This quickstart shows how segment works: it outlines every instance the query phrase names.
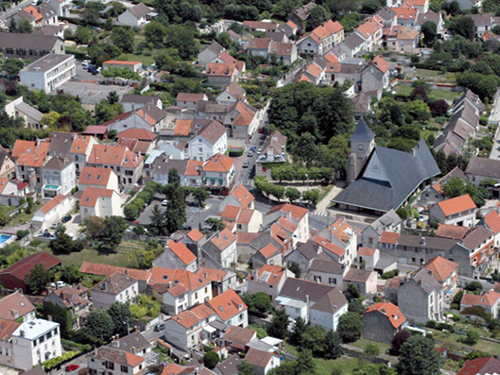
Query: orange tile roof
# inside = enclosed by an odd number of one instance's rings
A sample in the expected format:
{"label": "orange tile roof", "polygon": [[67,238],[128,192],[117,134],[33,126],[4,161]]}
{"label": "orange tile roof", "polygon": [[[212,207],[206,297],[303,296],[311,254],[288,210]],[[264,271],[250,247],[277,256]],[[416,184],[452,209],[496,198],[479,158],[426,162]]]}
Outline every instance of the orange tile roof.
{"label": "orange tile roof", "polygon": [[236,236],[229,229],[225,228],[220,232],[213,236],[210,241],[220,250],[223,251],[230,245],[234,242],[236,241]]}
{"label": "orange tile roof", "polygon": [[241,208],[239,207],[234,206],[230,205],[227,205],[224,210],[223,212],[219,213],[218,217],[219,216],[220,216],[222,220],[232,221],[236,221],[240,212]]}
{"label": "orange tile roof", "polygon": [[460,213],[469,210],[477,208],[476,204],[474,202],[468,194],[453,198],[443,201],[436,203],[440,208],[446,217],[448,216]]}
{"label": "orange tile roof", "polygon": [[126,357],[127,361],[127,364],[132,367],[136,367],[137,366],[141,363],[145,361],[145,359],[135,354],[129,352],[125,352]]}
{"label": "orange tile roof", "polygon": [[9,179],[7,178],[0,178],[0,194],[1,194],[7,185],[9,181]]}
{"label": "orange tile roof", "polygon": [[211,307],[204,304],[202,304],[192,308],[189,310],[180,313],[171,318],[184,327],[189,328],[202,321],[209,318],[210,316],[214,315],[214,311]]}
{"label": "orange tile roof", "polygon": [[387,232],[389,231],[383,231],[379,239],[379,242],[382,243],[393,244],[393,245],[397,244],[397,243],[399,239],[399,233]]}
{"label": "orange tile roof", "polygon": [[196,275],[201,276],[213,282],[220,282],[224,280],[228,273],[229,272],[221,269],[214,269],[203,267],[201,267],[196,273]]}
{"label": "orange tile roof", "polygon": [[303,74],[295,81],[303,82],[301,81],[312,82],[308,77]]}
{"label": "orange tile roof", "polygon": [[404,5],[400,7],[393,7],[392,10],[396,12],[397,18],[398,19],[404,19],[409,20],[413,19],[414,20],[416,19],[418,10],[414,8],[411,8],[406,5]]}
{"label": "orange tile roof", "polygon": [[287,25],[293,29],[297,28],[297,25],[293,22],[290,20],[289,19],[286,23]]}
{"label": "orange tile roof", "polygon": [[104,276],[109,276],[117,272],[128,275],[133,278],[139,280],[143,281],[147,281],[151,276],[151,272],[149,271],[123,267],[98,263],[95,263],[84,261],[79,271],[82,273]]}
{"label": "orange tile roof", "polygon": [[281,216],[277,221],[276,223],[291,234],[292,234],[297,230],[298,226],[299,225],[295,224],[283,216]]}
{"label": "orange tile roof", "polygon": [[225,51],[224,51],[219,54],[218,58],[222,60],[224,64],[233,65],[233,66],[235,65],[237,60],[228,53]]}
{"label": "orange tile roof", "polygon": [[406,320],[400,309],[395,305],[391,303],[387,302],[380,302],[368,307],[364,315],[374,312],[378,312],[386,316],[389,320],[392,326],[396,328],[400,327]]}
{"label": "orange tile roof", "polygon": [[478,306],[493,307],[500,298],[500,293],[492,291],[488,291],[480,295],[470,294],[466,293],[464,294],[461,301],[461,305],[472,306]]}
{"label": "orange tile roof", "polygon": [[331,63],[338,63],[340,62],[336,56],[334,56],[331,52],[326,55],[325,56],[326,59]]}
{"label": "orange tile roof", "polygon": [[236,316],[246,310],[247,306],[240,297],[234,290],[230,289],[225,292],[219,295],[208,301],[208,303],[212,308],[215,312],[224,322]]}
{"label": "orange tile roof", "polygon": [[288,242],[292,241],[291,233],[288,232],[284,230],[281,226],[276,223],[274,223],[271,227],[271,234],[274,239],[281,245],[283,245]]}
{"label": "orange tile roof", "polygon": [[210,63],[207,68],[206,75],[209,76],[219,76],[228,77],[232,76],[234,71],[235,67],[227,64],[219,63]]}
{"label": "orange tile roof", "polygon": [[188,249],[184,243],[171,240],[166,246],[186,265],[188,265],[197,260],[197,257]]}
{"label": "orange tile roof", "polygon": [[271,258],[273,256],[278,253],[279,253],[280,250],[273,245],[272,244],[268,244],[259,250],[260,253],[267,259]]}
{"label": "orange tile roof", "polygon": [[106,186],[108,183],[112,173],[114,173],[112,169],[108,168],[96,167],[92,167],[86,166],[82,168],[78,183],[80,185],[97,185]]}
{"label": "orange tile roof", "polygon": [[31,167],[42,167],[47,159],[47,155],[25,154],[24,154],[18,157],[17,164],[19,165]]}
{"label": "orange tile roof", "polygon": [[312,75],[312,76],[317,78],[321,75],[322,71],[321,67],[315,63],[311,63],[307,68],[307,72]]}
{"label": "orange tile roof", "polygon": [[59,194],[53,198],[48,202],[41,207],[40,210],[42,213],[46,214],[56,207],[58,205],[67,198],[65,195]]}
{"label": "orange tile roof", "polygon": [[129,150],[125,146],[113,145],[103,145],[97,144],[92,147],[92,149],[88,157],[87,164],[94,164],[113,165],[130,167],[134,167],[140,164],[143,158],[143,157],[135,154]]}
{"label": "orange tile roof", "polygon": [[43,16],[34,6],[30,5],[23,9],[26,12],[34,16],[36,22],[44,18],[43,17]]}
{"label": "orange tile roof", "polygon": [[114,190],[109,189],[99,188],[90,186],[86,187],[79,204],[80,206],[93,207],[98,203],[98,199],[102,197],[109,198],[113,196]]}
{"label": "orange tile roof", "polygon": [[174,135],[179,136],[189,136],[191,128],[192,120],[181,119],[177,119],[175,124]]}
{"label": "orange tile roof", "polygon": [[[265,265],[257,270],[257,277],[259,281],[264,282],[271,285],[278,285],[282,278],[285,274],[285,269],[282,267],[274,265]],[[265,272],[270,273],[268,278]],[[253,278],[253,275],[250,277]]]}
{"label": "orange tile roof", "polygon": [[255,199],[255,197],[240,183],[231,191],[230,195],[234,197],[241,205],[244,208],[248,207]]}
{"label": "orange tile roof", "polygon": [[236,109],[239,113],[238,115],[233,122],[233,125],[242,126],[249,126],[254,118],[255,114],[247,105],[243,104],[243,102],[239,101],[234,105],[235,106],[231,109]]}
{"label": "orange tile roof", "polygon": [[500,233],[500,216],[497,211],[493,211],[491,212],[485,216],[485,222],[489,229],[493,231],[496,234]]}
{"label": "orange tile roof", "polygon": [[461,240],[462,239],[463,239],[468,231],[468,228],[464,227],[443,224],[439,224],[437,231],[436,229],[436,234],[438,237],[442,237]]}
{"label": "orange tile roof", "polygon": [[366,256],[374,256],[376,251],[377,250],[373,248],[361,247],[358,250],[357,254],[359,255]]}
{"label": "orange tile roof", "polygon": [[306,209],[289,203],[285,203],[285,204],[278,205],[273,207],[266,215],[268,215],[278,211],[284,212],[285,213],[290,212],[292,217],[296,220],[299,221],[303,219],[307,214],[309,211]]}
{"label": "orange tile roof", "polygon": [[445,282],[448,277],[454,272],[452,271],[457,271],[458,267],[457,263],[446,259],[441,257],[442,256],[437,256],[427,261],[423,266],[426,270],[430,271],[434,279],[441,283]]}
{"label": "orange tile roof", "polygon": [[338,246],[332,243],[321,236],[317,235],[319,236],[314,237],[313,240],[316,243],[326,250],[340,257],[341,256],[345,253],[345,250]]}
{"label": "orange tile roof", "polygon": [[372,17],[365,22],[360,25],[356,30],[366,38],[368,38],[374,34],[380,29],[383,27],[374,17]]}
{"label": "orange tile roof", "polygon": [[240,212],[236,221],[237,224],[249,224],[255,212],[255,210],[251,209],[243,209],[243,207],[240,211]]}
{"label": "orange tile roof", "polygon": [[229,173],[234,165],[234,159],[219,153],[215,155],[203,166],[203,171],[216,172]]}
{"label": "orange tile roof", "polygon": [[48,152],[50,146],[50,142],[40,141],[38,147],[35,141],[16,140],[14,146],[12,150],[12,157],[17,158],[23,154],[32,154],[45,156]]}
{"label": "orange tile roof", "polygon": [[188,160],[185,173],[186,176],[199,176],[203,167],[203,162],[201,161],[192,160]]}
{"label": "orange tile roof", "polygon": [[353,233],[354,234],[355,230],[347,221],[346,219],[341,217],[337,219],[334,223],[330,225],[329,230],[332,234],[334,236],[338,239],[344,244],[348,244],[352,238]]}
{"label": "orange tile roof", "polygon": [[405,2],[405,4],[411,7],[421,6],[425,6],[427,1],[428,0],[409,0]]}
{"label": "orange tile roof", "polygon": [[388,62],[384,60],[381,56],[377,55],[372,61],[372,62],[382,73],[386,73],[390,66]]}
{"label": "orange tile roof", "polygon": [[73,143],[71,148],[70,153],[79,154],[85,154],[87,149],[88,145],[93,137],[92,136],[82,135],[76,135],[73,141]]}
{"label": "orange tile roof", "polygon": [[203,238],[203,234],[196,228],[195,228],[191,230],[187,235],[191,240],[197,242]]}
{"label": "orange tile roof", "polygon": [[109,60],[102,63],[105,64],[122,65],[129,65],[133,66],[137,64],[143,64],[139,61],[129,61],[113,60]]}
{"label": "orange tile roof", "polygon": [[10,340],[12,336],[12,335],[21,325],[21,323],[11,320],[0,319],[0,340]]}
{"label": "orange tile roof", "polygon": [[343,30],[343,26],[337,21],[335,21],[329,20],[321,25],[314,29],[311,33],[321,40],[322,40],[331,35],[335,33],[337,33]]}
{"label": "orange tile roof", "polygon": [[115,137],[118,138],[125,138],[141,140],[148,141],[152,141],[157,138],[157,135],[154,133],[145,129],[133,128],[131,128],[120,133]]}
{"label": "orange tile roof", "polygon": [[173,269],[161,267],[153,267],[151,272],[151,276],[148,281],[148,285],[164,284],[168,285],[170,281],[173,286],[178,285],[183,286],[186,290],[193,291],[197,290],[209,284],[210,280],[206,279],[191,272],[186,270],[180,269]]}

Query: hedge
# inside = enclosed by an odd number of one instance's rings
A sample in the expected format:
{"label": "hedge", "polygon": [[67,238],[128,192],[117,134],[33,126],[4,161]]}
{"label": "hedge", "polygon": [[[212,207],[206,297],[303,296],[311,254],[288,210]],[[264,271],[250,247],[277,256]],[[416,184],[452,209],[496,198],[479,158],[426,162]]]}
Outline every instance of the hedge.
{"label": "hedge", "polygon": [[399,275],[399,270],[397,269],[384,273],[382,276],[382,279],[390,279],[394,277]]}
{"label": "hedge", "polygon": [[89,352],[92,350],[92,346],[89,344],[83,344],[79,343],[69,340],[65,339],[61,339],[61,342],[65,350],[78,349],[79,352],[85,353]]}
{"label": "hedge", "polygon": [[50,371],[55,368],[67,362],[80,355],[82,353],[79,351],[70,351],[58,357],[54,358],[42,363],[42,367],[46,370],[44,371]]}

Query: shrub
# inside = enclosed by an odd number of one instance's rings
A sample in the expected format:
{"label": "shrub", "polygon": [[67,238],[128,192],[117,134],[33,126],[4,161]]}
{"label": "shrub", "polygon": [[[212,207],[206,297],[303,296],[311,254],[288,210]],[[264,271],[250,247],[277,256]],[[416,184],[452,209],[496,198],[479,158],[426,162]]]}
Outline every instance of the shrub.
{"label": "shrub", "polygon": [[394,277],[399,275],[399,271],[398,269],[394,269],[396,270],[389,271],[385,273],[382,275],[382,279],[390,279]]}
{"label": "shrub", "polygon": [[61,365],[80,355],[80,351],[70,351],[58,357],[54,358],[42,363],[42,367],[46,370],[44,371],[50,371],[55,368],[60,366]]}
{"label": "shrub", "polygon": [[28,235],[29,235],[30,231],[28,230],[19,230],[16,232],[17,240],[20,240]]}

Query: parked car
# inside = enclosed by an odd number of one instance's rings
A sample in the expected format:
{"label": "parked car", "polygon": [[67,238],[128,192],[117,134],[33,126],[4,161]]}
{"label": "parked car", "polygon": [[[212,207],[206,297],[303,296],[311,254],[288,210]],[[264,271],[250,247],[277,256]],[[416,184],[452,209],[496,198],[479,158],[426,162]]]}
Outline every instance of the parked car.
{"label": "parked car", "polygon": [[247,155],[249,157],[253,157],[254,153],[254,152],[250,150]]}
{"label": "parked car", "polygon": [[162,202],[162,206],[168,206],[168,200],[166,199],[165,198]]}
{"label": "parked car", "polygon": [[154,331],[159,332],[163,331],[165,328],[165,324],[161,323],[162,324],[158,324],[154,327]]}
{"label": "parked car", "polygon": [[69,222],[72,218],[72,216],[70,215],[68,215],[64,217],[63,218],[61,221],[61,223],[65,223]]}
{"label": "parked car", "polygon": [[57,281],[56,283],[52,283],[51,282],[50,287],[55,288],[57,287],[58,289],[62,288],[67,284],[63,281]]}
{"label": "parked car", "polygon": [[67,364],[65,371],[68,372],[74,371],[78,369],[80,366],[76,364],[69,364],[68,366]]}
{"label": "parked car", "polygon": [[53,229],[55,229],[60,225],[62,224],[59,222],[55,222],[57,223],[53,223],[50,228]]}
{"label": "parked car", "polygon": [[249,166],[249,162],[247,161],[246,160],[243,164],[243,168],[248,168]]}

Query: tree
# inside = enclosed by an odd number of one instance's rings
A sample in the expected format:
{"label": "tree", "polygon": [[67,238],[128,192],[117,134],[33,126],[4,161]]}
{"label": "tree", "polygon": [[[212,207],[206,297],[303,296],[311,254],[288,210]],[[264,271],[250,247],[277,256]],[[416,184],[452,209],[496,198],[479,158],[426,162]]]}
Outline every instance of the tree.
{"label": "tree", "polygon": [[130,320],[132,316],[130,311],[130,307],[129,303],[123,303],[116,301],[111,304],[107,311],[114,323],[114,334],[128,334],[128,328]]}
{"label": "tree", "polygon": [[448,27],[448,31],[452,34],[461,36],[469,40],[473,40],[475,36],[475,26],[474,22],[472,18],[467,16],[458,16],[453,18]]}
{"label": "tree", "polygon": [[80,274],[79,269],[77,266],[68,265],[61,268],[61,272],[60,275],[59,280],[63,281],[69,284],[76,284],[82,281],[82,275]]}
{"label": "tree", "polygon": [[[167,29],[164,25],[157,21],[153,20],[145,26],[145,31],[144,31],[146,42],[153,45],[155,47],[164,47],[164,40],[167,33]],[[160,68],[160,66],[157,67]]]}
{"label": "tree", "polygon": [[363,5],[360,11],[363,14],[372,14],[377,12],[381,7],[382,6],[379,0],[366,0],[362,3]]}
{"label": "tree", "polygon": [[361,294],[359,290],[356,286],[355,284],[349,284],[348,288],[348,292],[352,298],[359,298]]}
{"label": "tree", "polygon": [[315,373],[315,364],[313,356],[312,351],[308,349],[304,349],[298,354],[295,366],[295,375],[307,375]]}
{"label": "tree", "polygon": [[72,252],[77,252],[82,251],[84,247],[84,243],[79,239],[73,241],[73,239],[69,235],[65,233],[67,227],[59,226],[56,230],[55,234],[56,238],[50,241],[49,246],[54,253],[59,254],[69,254]]}
{"label": "tree", "polygon": [[131,28],[127,27],[114,27],[111,34],[111,39],[114,45],[121,49],[124,52],[128,53],[132,53],[134,49],[134,32]]}
{"label": "tree", "polygon": [[351,312],[347,312],[340,317],[337,331],[343,342],[346,343],[354,342],[360,338],[363,325],[359,314]]}
{"label": "tree", "polygon": [[350,302],[349,303],[348,307],[348,311],[357,313],[361,316],[364,314],[366,309],[365,308],[362,301],[359,299],[357,299]]}
{"label": "tree", "polygon": [[223,230],[226,226],[222,220],[221,219],[213,218],[208,218],[207,220],[206,218],[206,223],[211,226],[211,231],[215,232],[219,232]]}
{"label": "tree", "polygon": [[301,195],[300,191],[297,189],[293,187],[287,187],[285,193],[286,198],[288,198],[291,204],[292,203],[293,205],[293,202],[299,199],[300,199]]}
{"label": "tree", "polygon": [[446,115],[447,111],[448,113],[449,106],[445,99],[441,99],[431,102],[429,106],[431,113],[439,116]]}
{"label": "tree", "polygon": [[150,223],[147,229],[154,235],[167,235],[166,220],[165,213],[161,211],[160,204],[155,204],[151,213],[150,218]]}
{"label": "tree", "polygon": [[268,330],[269,335],[276,338],[283,339],[286,337],[287,330],[289,322],[288,319],[289,318],[284,309],[280,309],[275,312],[271,325]]}
{"label": "tree", "polygon": [[23,33],[30,34],[33,30],[33,28],[30,22],[26,19],[23,18],[19,20],[17,30],[18,28],[18,32]]}
{"label": "tree", "polygon": [[407,111],[409,116],[411,116],[414,121],[425,121],[429,119],[430,117],[430,113],[429,106],[422,100],[417,99],[408,103],[406,106]]}
{"label": "tree", "polygon": [[421,30],[422,34],[423,32],[423,41],[425,45],[429,47],[433,44],[436,39],[437,35],[437,26],[435,22],[431,21],[427,21],[422,25]]}
{"label": "tree", "polygon": [[92,216],[83,221],[81,232],[85,233],[88,240],[95,241],[99,250],[108,251],[113,251],[121,242],[123,236],[123,232],[127,229],[128,225],[124,218],[117,216],[110,216],[103,219]]}
{"label": "tree", "polygon": [[249,313],[259,316],[264,316],[266,312],[272,311],[271,299],[269,295],[263,292],[258,292],[254,294],[244,294],[243,298],[248,307]]}
{"label": "tree", "polygon": [[38,294],[42,292],[46,288],[47,284],[51,281],[51,276],[49,271],[45,269],[44,265],[39,263],[34,266],[30,271],[28,275],[25,279],[25,283],[29,293],[34,294]]}
{"label": "tree", "polygon": [[81,26],[77,26],[74,37],[76,43],[81,44],[88,44],[92,38],[92,34],[91,29]]}
{"label": "tree", "polygon": [[97,25],[99,22],[100,15],[100,11],[104,9],[104,4],[95,2],[89,2],[91,3],[86,4],[86,2],[83,16],[83,20],[86,25]]}
{"label": "tree", "polygon": [[238,366],[238,374],[241,375],[254,375],[254,369],[252,365],[243,360]]}
{"label": "tree", "polygon": [[106,99],[110,105],[113,105],[119,102],[120,100],[119,96],[116,91],[110,91]]}
{"label": "tree", "polygon": [[89,313],[87,317],[85,328],[84,328],[91,337],[95,337],[103,341],[107,340],[113,335],[114,329],[114,322],[112,318],[107,311],[100,309],[92,309]]}
{"label": "tree", "polygon": [[9,23],[9,32],[13,33],[17,33],[18,31],[18,26],[16,21],[14,17],[11,17]]}
{"label": "tree", "polygon": [[334,330],[329,330],[326,336],[325,341],[325,350],[324,356],[328,359],[336,359],[343,355],[343,349],[341,345],[340,337],[338,333],[333,331]]}
{"label": "tree", "polygon": [[166,229],[168,234],[173,233],[182,227],[186,220],[186,208],[184,190],[181,189],[180,178],[177,169],[173,168],[169,172],[168,178],[169,184],[165,186],[165,192],[169,203],[168,204],[166,212]]}
{"label": "tree", "polygon": [[320,189],[310,189],[312,190],[307,190],[302,193],[302,198],[306,201],[310,203],[313,207],[317,207],[316,206],[319,202],[321,194],[319,190]]}
{"label": "tree", "polygon": [[411,335],[408,331],[404,330],[399,330],[393,337],[391,344],[391,352],[395,355],[399,355],[402,347],[408,340],[411,336]]}
{"label": "tree", "polygon": [[314,355],[323,357],[325,352],[325,344],[327,332],[324,327],[314,324],[306,326],[306,327],[301,339],[301,349],[307,349],[311,350]]}
{"label": "tree", "polygon": [[72,335],[73,331],[73,325],[74,319],[72,316],[72,310],[46,301],[44,299],[42,313],[44,318],[46,319],[50,316],[52,320],[60,324],[61,336],[66,339],[70,339]]}
{"label": "tree", "polygon": [[468,345],[470,346],[474,346],[480,338],[480,333],[474,330],[470,329],[468,330],[464,339],[463,337],[463,342]]}
{"label": "tree", "polygon": [[302,271],[299,263],[292,261],[288,268],[292,273],[294,273],[296,278],[300,278]]}
{"label": "tree", "polygon": [[210,194],[205,188],[201,187],[200,188],[196,188],[192,189],[191,194],[197,203],[199,207],[204,207],[206,199],[207,200],[210,196]]}
{"label": "tree", "polygon": [[180,58],[184,60],[188,60],[194,56],[198,53],[198,46],[196,42],[194,33],[192,29],[181,25],[170,25],[166,31],[166,36],[167,46],[175,48],[178,52]]}
{"label": "tree", "polygon": [[365,347],[364,352],[366,355],[375,357],[379,355],[380,355],[380,350],[378,346],[374,343],[369,342]]}
{"label": "tree", "polygon": [[483,285],[478,281],[472,281],[468,283],[467,283],[464,289],[473,293],[474,294],[479,295],[482,293],[483,289]]}
{"label": "tree", "polygon": [[306,329],[306,324],[304,320],[304,319],[299,316],[299,317],[295,319],[294,325],[290,336],[291,341],[296,345],[301,346],[302,344],[302,337]]}
{"label": "tree", "polygon": [[308,19],[307,17],[306,31],[311,31],[315,29],[317,27],[321,25],[330,19],[330,15],[328,11],[321,5],[317,5],[310,13]]}
{"label": "tree", "polygon": [[443,361],[443,359],[440,354],[433,350],[434,346],[434,342],[433,339],[419,335],[411,337],[402,347],[397,368],[398,375],[418,375],[422,374],[431,375],[436,375],[440,374],[440,367]]}
{"label": "tree", "polygon": [[54,129],[58,123],[58,119],[59,119],[61,115],[58,112],[54,111],[50,111],[49,113],[43,114],[42,119],[41,117],[40,124],[46,126],[47,126],[52,129]]}
{"label": "tree", "polygon": [[203,363],[207,368],[211,370],[215,368],[219,362],[220,360],[219,355],[214,351],[210,351],[206,353],[205,353],[203,357]]}

